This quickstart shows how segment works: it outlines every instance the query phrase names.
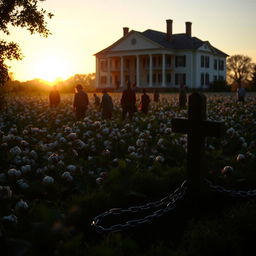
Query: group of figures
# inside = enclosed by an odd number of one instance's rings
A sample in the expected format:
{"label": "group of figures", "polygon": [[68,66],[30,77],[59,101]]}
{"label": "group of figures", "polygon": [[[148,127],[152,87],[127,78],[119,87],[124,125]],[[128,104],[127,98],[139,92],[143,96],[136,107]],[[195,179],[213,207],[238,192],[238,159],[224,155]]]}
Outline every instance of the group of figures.
{"label": "group of figures", "polygon": [[[149,107],[151,100],[146,90],[147,89],[143,89],[140,99],[139,107],[137,109],[136,102],[136,93],[134,89],[133,90],[128,82],[127,87],[122,93],[120,104],[122,109],[122,120],[125,120],[127,116],[131,121],[135,112],[139,111],[145,114],[148,114]],[[89,99],[87,93],[83,89],[82,85],[78,84],[75,88],[76,92],[74,96],[73,105],[73,109],[76,115],[76,119],[80,120],[84,118],[89,105]],[[112,120],[112,115],[114,107],[112,97],[108,93],[108,92],[105,88],[102,92],[103,94],[101,99],[97,94],[93,93],[94,99],[94,103],[95,107],[101,111],[102,117],[104,119]],[[60,94],[55,85],[49,95],[49,104],[51,108],[57,107],[60,103]],[[179,105],[182,109],[186,106],[187,100],[186,90],[184,86],[181,86],[179,97]],[[154,102],[159,102],[160,97],[159,92],[155,88],[153,98]]]}

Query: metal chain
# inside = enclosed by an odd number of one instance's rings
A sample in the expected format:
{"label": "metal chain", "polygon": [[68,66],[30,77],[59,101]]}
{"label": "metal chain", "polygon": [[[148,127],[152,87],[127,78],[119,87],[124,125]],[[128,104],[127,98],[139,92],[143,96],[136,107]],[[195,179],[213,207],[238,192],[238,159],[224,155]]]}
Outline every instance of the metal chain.
{"label": "metal chain", "polygon": [[220,193],[225,193],[231,195],[229,196],[244,198],[256,197],[256,190],[249,190],[247,191],[243,190],[239,190],[227,189],[222,186],[218,185],[214,185],[211,180],[205,179],[205,182],[211,189]]}
{"label": "metal chain", "polygon": [[[173,193],[165,197],[158,201],[150,202],[143,205],[135,206],[130,207],[126,209],[118,208],[114,208],[99,215],[95,217],[92,223],[96,230],[96,231],[100,233],[105,232],[116,232],[120,231],[146,223],[148,223],[155,219],[160,217],[165,214],[173,210],[176,206],[176,202],[184,196],[187,189],[186,183],[186,179]],[[151,214],[139,219],[130,220],[122,224],[116,224],[109,227],[103,227],[101,224],[104,219],[109,216],[117,216],[126,213],[136,213],[161,207],[159,206],[164,206],[164,207],[156,211]]]}

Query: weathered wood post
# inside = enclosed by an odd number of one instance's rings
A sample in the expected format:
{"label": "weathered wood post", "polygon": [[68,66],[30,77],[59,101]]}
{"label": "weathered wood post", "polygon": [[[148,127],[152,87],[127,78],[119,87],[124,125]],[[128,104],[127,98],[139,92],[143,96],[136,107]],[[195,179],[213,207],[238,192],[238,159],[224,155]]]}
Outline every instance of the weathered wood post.
{"label": "weathered wood post", "polygon": [[172,121],[172,131],[175,132],[184,133],[188,134],[187,143],[187,163],[188,185],[188,193],[193,197],[199,196],[201,186],[202,172],[202,163],[204,151],[205,141],[205,136],[212,136],[219,137],[223,134],[224,128],[224,122],[219,122],[207,121],[206,118],[207,117],[206,110],[206,96],[201,93],[195,92],[189,96],[188,109],[188,119],[174,118]]}

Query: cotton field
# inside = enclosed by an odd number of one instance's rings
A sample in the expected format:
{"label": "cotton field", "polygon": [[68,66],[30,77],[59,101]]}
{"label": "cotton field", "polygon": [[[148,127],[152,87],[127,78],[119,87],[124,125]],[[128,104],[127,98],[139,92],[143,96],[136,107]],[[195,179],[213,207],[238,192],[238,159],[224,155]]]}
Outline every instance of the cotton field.
{"label": "cotton field", "polygon": [[[151,175],[157,177],[173,170],[183,170],[181,179],[186,176],[185,169],[187,135],[172,133],[171,120],[175,117],[187,117],[187,109],[178,109],[178,96],[174,94],[162,94],[158,103],[153,102],[151,96],[150,112],[146,115],[136,111],[132,122],[121,120],[120,94],[113,94],[114,110],[112,121],[102,120],[100,111],[94,107],[92,94],[90,97],[90,106],[86,117],[81,121],[76,121],[72,106],[73,95],[62,95],[60,105],[56,108],[50,110],[47,96],[9,96],[6,107],[0,112],[0,193],[1,207],[0,212],[1,232],[9,236],[22,237],[27,225],[33,230],[32,223],[46,222],[51,230],[56,228],[57,223],[62,223],[57,227],[63,233],[70,233],[76,224],[72,224],[69,230],[64,228],[64,220],[70,213],[73,198],[89,197],[98,191],[105,193],[117,184],[121,180],[122,182],[118,191],[131,189],[134,193],[139,189],[134,185],[137,178],[129,179],[129,172],[140,177]],[[208,119],[218,121],[224,121],[226,131],[223,138],[206,138],[205,157],[205,176],[216,180],[220,179],[236,186],[237,181],[248,180],[248,185],[256,170],[256,96],[248,94],[245,104],[238,103],[234,94],[207,94],[207,109]],[[126,181],[122,180],[122,172],[115,174],[121,170],[125,170],[124,177],[128,177]],[[100,208],[96,208],[92,215],[97,214]],[[47,209],[44,217],[42,205]],[[53,215],[52,208],[58,213]],[[140,95],[137,95],[138,104]],[[31,232],[28,237],[33,236]]]}

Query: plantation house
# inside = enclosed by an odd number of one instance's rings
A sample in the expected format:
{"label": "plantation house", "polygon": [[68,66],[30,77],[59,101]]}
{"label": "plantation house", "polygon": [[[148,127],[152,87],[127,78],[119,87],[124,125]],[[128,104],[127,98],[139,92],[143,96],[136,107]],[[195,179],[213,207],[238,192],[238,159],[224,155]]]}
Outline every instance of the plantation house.
{"label": "plantation house", "polygon": [[127,81],[139,88],[177,88],[182,84],[190,88],[200,88],[204,89],[208,88],[211,82],[218,80],[226,80],[226,58],[228,55],[214,47],[207,41],[202,41],[196,37],[192,37],[192,22],[185,22],[186,28],[185,33],[175,34],[172,33],[172,20],[166,20],[167,28],[165,33],[149,29],[143,32],[139,32],[133,30],[129,32],[129,28],[123,27],[123,37],[105,49],[95,54],[96,58],[96,88],[113,88],[120,89],[124,88]]}

